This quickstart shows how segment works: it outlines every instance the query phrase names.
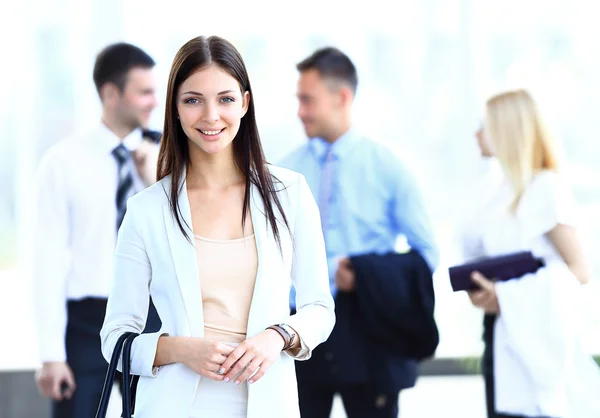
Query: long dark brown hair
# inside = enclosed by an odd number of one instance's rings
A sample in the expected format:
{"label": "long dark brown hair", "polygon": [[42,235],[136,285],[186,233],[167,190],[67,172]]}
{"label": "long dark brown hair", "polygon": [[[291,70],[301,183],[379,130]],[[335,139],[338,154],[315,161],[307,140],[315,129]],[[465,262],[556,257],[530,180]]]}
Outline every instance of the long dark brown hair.
{"label": "long dark brown hair", "polygon": [[163,135],[158,160],[157,177],[158,181],[171,174],[170,184],[171,188],[169,199],[171,210],[183,234],[190,240],[184,227],[178,200],[181,192],[182,178],[186,173],[189,162],[188,140],[177,118],[177,94],[181,85],[188,77],[210,65],[215,65],[229,74],[238,81],[242,93],[246,92],[251,93],[247,111],[240,124],[239,130],[233,141],[234,161],[245,177],[245,194],[241,221],[243,228],[250,206],[250,189],[253,184],[258,190],[263,202],[267,217],[276,240],[281,249],[279,229],[274,207],[279,211],[285,226],[289,229],[288,222],[277,194],[279,190],[275,186],[275,182],[280,183],[269,171],[262,147],[255,116],[254,99],[247,71],[243,59],[235,47],[225,39],[215,36],[207,37],[201,36],[192,39],[182,46],[175,56],[170,73],[167,92]]}

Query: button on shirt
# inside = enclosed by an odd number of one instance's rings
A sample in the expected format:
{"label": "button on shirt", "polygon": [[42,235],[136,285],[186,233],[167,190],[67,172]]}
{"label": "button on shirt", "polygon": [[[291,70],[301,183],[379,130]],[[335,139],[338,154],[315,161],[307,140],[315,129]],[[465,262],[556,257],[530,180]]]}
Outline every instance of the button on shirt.
{"label": "button on shirt", "polygon": [[[116,196],[118,180],[117,162],[110,152],[121,143],[119,138],[102,123],[93,129],[62,141],[50,148],[40,163],[37,187],[34,272],[37,322],[39,326],[39,343],[42,362],[66,360],[65,335],[67,320],[67,300],[79,300],[87,297],[108,298],[113,273],[113,254],[116,243]],[[139,128],[122,141],[129,150],[133,150],[142,142],[142,132]],[[139,191],[145,187],[130,159],[134,180],[134,190]]]}
{"label": "button on shirt", "polygon": [[[338,259],[342,257],[371,253],[385,253],[395,250],[399,236],[405,236],[409,246],[422,254],[433,271],[438,265],[439,255],[431,224],[415,179],[394,153],[382,144],[367,139],[351,129],[332,144],[320,138],[315,138],[286,157],[279,164],[304,175],[313,194],[320,207],[328,261],[331,291],[334,296],[337,290],[334,282]],[[292,295],[291,305],[295,305]]]}

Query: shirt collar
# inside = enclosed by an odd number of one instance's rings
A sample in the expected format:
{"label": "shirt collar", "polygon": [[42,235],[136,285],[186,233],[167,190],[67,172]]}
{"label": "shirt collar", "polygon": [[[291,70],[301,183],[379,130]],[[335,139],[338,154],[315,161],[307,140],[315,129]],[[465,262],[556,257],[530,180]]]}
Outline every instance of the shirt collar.
{"label": "shirt collar", "polygon": [[142,143],[142,129],[140,128],[135,129],[121,141],[102,121],[97,128],[97,135],[93,135],[93,140],[98,147],[104,152],[109,153],[119,145],[122,143],[129,151],[133,151]]}
{"label": "shirt collar", "polygon": [[332,144],[325,140],[319,137],[312,138],[309,143],[309,145],[314,153],[320,160],[324,159],[330,150],[334,157],[340,158],[344,156],[348,151],[352,149],[360,137],[354,128],[352,128],[341,136]]}

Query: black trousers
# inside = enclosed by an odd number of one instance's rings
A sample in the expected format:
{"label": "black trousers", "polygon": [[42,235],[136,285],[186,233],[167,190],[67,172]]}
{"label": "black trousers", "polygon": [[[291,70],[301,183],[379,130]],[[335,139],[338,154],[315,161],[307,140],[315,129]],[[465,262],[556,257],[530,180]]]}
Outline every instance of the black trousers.
{"label": "black trousers", "polygon": [[[76,389],[71,399],[52,403],[52,418],[94,418],[99,404],[108,365],[101,353],[100,331],[105,317],[107,299],[88,298],[83,300],[69,301],[67,305],[68,319],[66,334],[66,345],[67,361],[73,372],[76,384]],[[159,330],[161,325],[160,320],[153,305],[151,303],[145,332],[155,332]]]}
{"label": "black trousers", "polygon": [[[496,319],[496,315],[486,315],[484,318],[484,337],[485,347],[482,364],[482,369],[485,381],[486,405],[488,418],[528,418],[520,415],[508,415],[497,413],[495,410],[495,397],[494,366],[494,353],[493,349],[494,333],[494,326]],[[551,418],[549,417],[536,417],[539,418]]]}
{"label": "black trousers", "polygon": [[331,413],[334,396],[338,392],[341,396],[348,418],[397,418],[399,413],[398,403],[399,392],[383,394],[373,392],[367,384],[354,384],[334,386],[316,384],[313,382],[305,382],[304,384],[299,380],[298,384],[300,413],[302,418],[329,418]]}

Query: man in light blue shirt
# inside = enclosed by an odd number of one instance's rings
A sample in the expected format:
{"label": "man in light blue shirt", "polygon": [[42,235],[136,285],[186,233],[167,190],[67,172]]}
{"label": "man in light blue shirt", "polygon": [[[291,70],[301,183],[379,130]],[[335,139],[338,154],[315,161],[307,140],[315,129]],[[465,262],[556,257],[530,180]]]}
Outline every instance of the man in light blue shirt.
{"label": "man in light blue shirt", "polygon": [[[439,256],[430,222],[415,180],[410,172],[388,148],[365,137],[352,126],[352,107],[358,82],[355,66],[347,56],[335,48],[322,48],[297,65],[300,75],[298,84],[299,116],[310,140],[278,163],[304,175],[319,206],[326,246],[332,295],[354,291],[354,275],[348,257],[372,253],[387,253],[395,250],[398,238],[404,235],[409,246],[420,253],[428,263],[432,271],[437,267]],[[311,360],[297,365],[301,415],[305,417],[316,418],[329,416],[334,393],[340,393],[349,417],[397,417],[398,393],[386,393],[379,388],[370,387],[366,371],[345,362],[345,351],[354,349],[341,330],[334,330],[328,342],[316,349]],[[343,324],[352,324],[352,319],[340,317],[345,313],[335,311],[338,318],[337,328]],[[291,302],[293,308],[295,303],[293,292]]]}

